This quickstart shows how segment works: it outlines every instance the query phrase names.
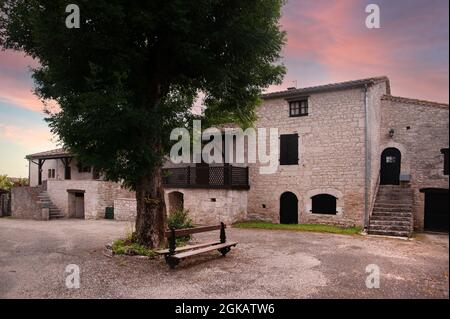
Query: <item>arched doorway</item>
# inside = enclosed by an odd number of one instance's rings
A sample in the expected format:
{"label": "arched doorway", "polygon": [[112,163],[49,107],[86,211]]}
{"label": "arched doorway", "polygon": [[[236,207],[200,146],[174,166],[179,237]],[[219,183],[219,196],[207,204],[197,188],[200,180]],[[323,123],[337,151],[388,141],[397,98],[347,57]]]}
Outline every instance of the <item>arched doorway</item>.
{"label": "arched doorway", "polygon": [[386,148],[381,155],[381,160],[380,183],[382,185],[399,185],[400,181],[401,159],[401,152],[396,148]]}
{"label": "arched doorway", "polygon": [[184,208],[184,197],[183,193],[176,191],[174,191],[168,194],[169,206],[168,212],[170,213],[181,210]]}
{"label": "arched doorway", "polygon": [[280,200],[280,223],[283,224],[298,224],[298,200],[296,196],[296,195],[291,192],[286,192],[281,195]]}

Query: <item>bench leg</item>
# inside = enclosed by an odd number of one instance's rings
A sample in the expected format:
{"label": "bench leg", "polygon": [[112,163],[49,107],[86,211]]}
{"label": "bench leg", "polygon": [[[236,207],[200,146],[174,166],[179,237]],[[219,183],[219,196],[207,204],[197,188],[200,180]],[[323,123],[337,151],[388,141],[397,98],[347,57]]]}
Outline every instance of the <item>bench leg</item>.
{"label": "bench leg", "polygon": [[225,247],[217,250],[223,255],[221,256],[225,256],[231,249],[231,247]]}
{"label": "bench leg", "polygon": [[179,264],[179,260],[174,258],[173,257],[172,259],[170,255],[166,255],[165,258],[166,263],[168,264],[171,269],[173,269]]}

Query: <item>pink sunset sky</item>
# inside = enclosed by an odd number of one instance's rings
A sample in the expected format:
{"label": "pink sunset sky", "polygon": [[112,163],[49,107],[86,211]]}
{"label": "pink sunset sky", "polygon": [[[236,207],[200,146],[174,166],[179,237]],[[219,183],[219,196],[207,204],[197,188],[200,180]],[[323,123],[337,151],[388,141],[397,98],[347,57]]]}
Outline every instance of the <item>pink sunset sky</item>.
{"label": "pink sunset sky", "polygon": [[[288,70],[282,85],[270,87],[267,91],[277,91],[292,86],[302,87],[383,75],[387,75],[391,79],[392,94],[395,95],[447,103],[449,98],[449,33],[449,2],[445,0],[384,0],[380,1],[356,0],[291,0],[284,6],[281,26],[287,33],[287,42],[283,52],[283,62]],[[27,163],[23,158],[28,154],[57,147],[56,138],[52,137],[44,120],[43,105],[32,93],[33,85],[28,68],[38,63],[20,52],[0,51],[0,174],[18,177],[28,177]],[[366,14],[365,9],[369,3],[379,4],[381,11],[381,29],[367,29],[365,25]]]}

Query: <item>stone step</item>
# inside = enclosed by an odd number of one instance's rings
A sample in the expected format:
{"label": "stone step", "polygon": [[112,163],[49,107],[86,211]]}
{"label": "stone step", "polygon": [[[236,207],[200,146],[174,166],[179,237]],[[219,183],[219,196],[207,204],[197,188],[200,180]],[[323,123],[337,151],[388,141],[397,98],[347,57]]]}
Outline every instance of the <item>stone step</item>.
{"label": "stone step", "polygon": [[61,215],[51,215],[50,214],[49,219],[62,219],[66,217],[67,216]]}
{"label": "stone step", "polygon": [[409,237],[410,233],[411,232],[406,231],[402,231],[384,230],[369,230],[369,232],[368,233],[372,235],[393,236],[398,237]]}
{"label": "stone step", "polygon": [[411,217],[413,216],[411,212],[399,211],[374,211],[371,216],[390,216],[407,217]]}
{"label": "stone step", "polygon": [[398,216],[376,216],[372,215],[371,218],[371,220],[375,220],[390,221],[398,221],[411,222],[412,217]]}
{"label": "stone step", "polygon": [[380,220],[375,219],[371,219],[370,222],[370,227],[372,227],[372,225],[389,225],[402,226],[406,226],[410,227],[411,226],[411,222],[410,221],[402,220],[397,221],[387,220],[380,219]]}
{"label": "stone step", "polygon": [[396,200],[403,200],[407,201],[411,200],[412,196],[408,194],[377,194],[377,200],[383,199]]}
{"label": "stone step", "polygon": [[379,213],[386,212],[399,212],[408,213],[412,212],[412,208],[411,207],[399,206],[381,206],[375,205],[373,209],[373,212],[381,212]]}
{"label": "stone step", "polygon": [[372,231],[380,231],[378,230],[385,231],[404,231],[409,232],[411,228],[409,226],[405,226],[387,225],[370,225],[370,228],[368,228]]}

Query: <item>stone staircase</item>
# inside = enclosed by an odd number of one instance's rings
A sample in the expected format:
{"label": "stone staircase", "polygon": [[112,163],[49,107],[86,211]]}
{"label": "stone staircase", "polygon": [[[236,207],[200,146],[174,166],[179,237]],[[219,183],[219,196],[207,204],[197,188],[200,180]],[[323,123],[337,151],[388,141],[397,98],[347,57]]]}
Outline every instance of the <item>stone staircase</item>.
{"label": "stone staircase", "polygon": [[46,190],[40,190],[40,191],[37,195],[37,203],[43,208],[48,208],[49,210],[49,219],[53,219],[64,218],[65,216],[53,203],[50,198]]}
{"label": "stone staircase", "polygon": [[375,202],[369,225],[368,234],[403,237],[410,237],[413,230],[413,215],[412,211],[413,201],[413,190],[409,187],[393,185],[380,185]]}

